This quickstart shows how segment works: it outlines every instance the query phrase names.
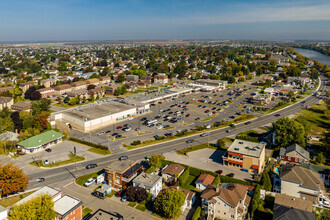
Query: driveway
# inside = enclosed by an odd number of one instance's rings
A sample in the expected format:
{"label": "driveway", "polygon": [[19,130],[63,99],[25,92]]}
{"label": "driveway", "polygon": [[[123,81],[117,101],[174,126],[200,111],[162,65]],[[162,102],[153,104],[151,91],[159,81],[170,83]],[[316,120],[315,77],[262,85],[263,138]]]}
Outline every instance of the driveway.
{"label": "driveway", "polygon": [[169,152],[164,154],[164,155],[168,161],[169,160],[180,163],[184,164],[201,169],[202,169],[214,172],[218,170],[222,170],[223,174],[221,175],[226,175],[230,173],[234,173],[234,178],[240,179],[243,180],[252,180],[252,175],[248,173],[229,167],[222,165],[222,156],[224,152],[222,151],[213,150],[208,148],[188,153],[188,155],[187,156],[183,156],[178,154],[174,151]]}
{"label": "driveway", "polygon": [[109,199],[109,198],[102,200],[95,197],[90,194],[95,186],[89,188],[85,188],[77,185],[71,182],[71,183],[67,184],[60,188],[63,193],[79,199],[83,202],[83,205],[95,211],[101,209],[122,215],[124,219],[158,219],[150,214],[148,211],[143,212],[136,209],[130,207],[125,203],[118,201],[113,197]]}

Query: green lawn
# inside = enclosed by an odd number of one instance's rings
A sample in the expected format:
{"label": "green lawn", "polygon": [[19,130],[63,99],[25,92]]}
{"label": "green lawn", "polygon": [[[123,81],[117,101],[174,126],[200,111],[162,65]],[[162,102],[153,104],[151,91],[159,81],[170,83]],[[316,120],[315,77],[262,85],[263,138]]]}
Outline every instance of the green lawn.
{"label": "green lawn", "polygon": [[0,205],[4,207],[8,207],[13,205],[20,200],[24,198],[34,192],[35,191],[32,191],[30,192],[18,195],[13,196],[6,198],[2,198],[4,199],[0,200]]}
{"label": "green lawn", "polygon": [[94,211],[85,206],[81,207],[83,208],[82,212],[82,216],[84,217],[88,214],[92,213]]}
{"label": "green lawn", "polygon": [[135,207],[137,203],[135,202],[130,202],[129,201],[128,206],[133,207]]}
{"label": "green lawn", "polygon": [[115,195],[117,191],[113,190],[108,194],[107,193],[106,197],[110,198],[114,195]]}
{"label": "green lawn", "polygon": [[310,130],[309,135],[320,135],[329,127],[330,121],[326,116],[325,113],[327,109],[328,108],[324,105],[315,104],[310,107],[310,108],[299,111],[298,114],[305,116],[311,127],[311,132]]}
{"label": "green lawn", "polygon": [[[202,143],[204,144],[201,144],[193,146],[186,148],[186,153],[187,153],[203,149],[208,148],[210,148],[216,150],[217,148],[212,146],[210,143],[209,145],[206,143]],[[185,155],[184,153],[184,149],[180,149],[175,151],[176,153],[181,155]]]}
{"label": "green lawn", "polygon": [[88,149],[89,152],[98,153],[96,154],[107,155],[112,153],[108,150],[105,150],[97,148],[92,148]]}
{"label": "green lawn", "polygon": [[185,182],[181,187],[188,190],[194,191],[198,191],[195,187],[195,182],[194,184],[195,176],[193,176],[189,175],[189,176]]}
{"label": "green lawn", "polygon": [[78,185],[83,186],[84,186],[84,184],[89,178],[96,177],[100,174],[100,171],[99,171],[97,172],[96,172],[88,174],[78,177],[75,181]]}
{"label": "green lawn", "polygon": [[[53,163],[50,160],[50,163],[46,165],[45,164],[44,165],[42,161],[38,161],[40,167],[55,167],[68,164],[76,162],[85,160],[85,158],[80,156],[75,156],[71,154],[70,154],[67,156],[71,159],[66,160]],[[38,166],[34,161],[29,163],[31,165]]]}
{"label": "green lawn", "polygon": [[146,210],[146,206],[143,204],[138,204],[135,208],[143,212]]}

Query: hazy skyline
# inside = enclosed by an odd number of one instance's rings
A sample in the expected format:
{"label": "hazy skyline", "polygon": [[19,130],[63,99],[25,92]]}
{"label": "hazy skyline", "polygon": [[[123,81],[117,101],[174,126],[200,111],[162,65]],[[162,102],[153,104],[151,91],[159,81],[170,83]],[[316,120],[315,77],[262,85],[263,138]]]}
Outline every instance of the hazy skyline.
{"label": "hazy skyline", "polygon": [[91,40],[148,40],[152,39],[167,40],[202,39],[219,39],[286,40],[315,40],[330,40],[330,2],[326,0],[311,1],[299,0],[280,1],[254,0],[247,1],[241,0],[228,1],[218,0],[199,1],[195,0],[184,0],[180,1],[170,0],[166,1],[154,0],[125,0],[121,1],[93,0],[59,0],[55,1],[41,0],[18,0],[4,1],[0,0],[1,4],[0,25],[1,30],[0,41],[32,41]]}

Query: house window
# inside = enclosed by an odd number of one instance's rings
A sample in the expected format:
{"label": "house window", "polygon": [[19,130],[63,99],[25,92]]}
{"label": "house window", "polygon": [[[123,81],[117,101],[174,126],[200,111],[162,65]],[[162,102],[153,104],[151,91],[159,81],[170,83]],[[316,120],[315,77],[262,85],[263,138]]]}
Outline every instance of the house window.
{"label": "house window", "polygon": [[288,160],[291,160],[291,157],[288,157]]}
{"label": "house window", "polygon": [[232,215],[231,214],[231,218],[234,218],[236,216]]}
{"label": "house window", "polygon": [[226,215],[226,212],[224,212],[224,215]]}
{"label": "house window", "polygon": [[74,209],[73,214],[75,214],[75,210]]}
{"label": "house window", "polygon": [[224,207],[226,207],[226,204],[224,202]]}
{"label": "house window", "polygon": [[218,202],[218,205],[220,205],[220,202]]}
{"label": "house window", "polygon": [[220,211],[218,211],[216,212],[220,213]]}

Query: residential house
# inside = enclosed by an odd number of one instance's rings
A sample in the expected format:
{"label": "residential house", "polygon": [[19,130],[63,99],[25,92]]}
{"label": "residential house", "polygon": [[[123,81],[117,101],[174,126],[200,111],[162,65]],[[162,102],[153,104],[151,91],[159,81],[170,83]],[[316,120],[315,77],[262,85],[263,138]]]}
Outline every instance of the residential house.
{"label": "residential house", "polygon": [[0,134],[0,141],[13,141],[11,142],[19,141],[19,137],[18,139],[19,134],[14,132],[7,131],[7,132]]}
{"label": "residential house", "polygon": [[246,217],[251,198],[248,194],[248,187],[240,184],[225,183],[220,186],[216,186],[210,185],[203,191],[201,195],[201,199],[202,207],[208,215],[208,219],[213,219],[217,218],[222,219],[234,219],[236,220],[241,219],[245,219]]}
{"label": "residential house", "polygon": [[159,73],[159,74],[154,76],[154,83],[159,84],[167,84],[168,82],[168,76],[164,73]]}
{"label": "residential house", "polygon": [[170,164],[162,170],[162,175],[163,179],[167,182],[172,180],[176,180],[176,178],[180,176],[183,173],[185,169],[182,165],[178,164]]}
{"label": "residential house", "polygon": [[270,60],[275,60],[277,64],[284,64],[289,63],[289,58],[279,54],[273,54],[270,58]]}
{"label": "residential house", "polygon": [[64,135],[60,133],[53,130],[50,130],[43,133],[34,136],[17,143],[18,150],[18,154],[31,153],[40,151],[46,148],[61,142]]}
{"label": "residential house", "polygon": [[88,95],[91,96],[93,95],[95,99],[98,95],[99,98],[102,98],[104,96],[105,92],[106,91],[102,88],[96,88],[88,90]]}
{"label": "residential house", "polygon": [[14,103],[14,102],[13,98],[9,97],[0,97],[0,110],[1,110],[6,107],[8,107],[8,109],[11,109],[11,107]]}
{"label": "residential house", "polygon": [[86,82],[84,81],[78,81],[71,83],[72,89],[72,90],[76,90],[85,89],[87,88]]}
{"label": "residential house", "polygon": [[37,83],[34,81],[27,81],[29,82],[19,84],[19,88],[21,88],[24,93],[32,86],[36,85]]}
{"label": "residential house", "polygon": [[120,187],[125,188],[131,181],[133,179],[139,174],[143,171],[143,166],[139,163],[136,161],[131,160],[127,159],[129,160],[122,160],[116,161],[110,164],[110,166],[105,168],[105,180],[107,184],[113,187]]}
{"label": "residential house", "polygon": [[273,210],[273,220],[291,220],[295,219],[304,220],[314,220],[316,216],[312,213],[313,207],[313,203],[310,201],[290,196],[277,193],[275,196],[275,198]]}
{"label": "residential house", "polygon": [[303,167],[295,165],[283,165],[280,170],[280,174],[274,178],[273,191],[283,194],[306,200],[309,200],[315,203],[318,203],[319,199],[323,197],[325,192],[324,183],[319,174]]}
{"label": "residential house", "polygon": [[11,86],[7,87],[0,87],[0,93],[3,93],[9,91],[9,90],[13,90],[15,88]]}
{"label": "residential house", "polygon": [[115,90],[113,87],[109,86],[108,85],[105,89],[105,94],[109,95],[113,95]]}
{"label": "residential house", "polygon": [[57,213],[57,215],[55,218],[55,220],[78,220],[82,219],[83,215],[82,214],[82,201],[79,200],[74,198],[67,195],[66,195],[54,202],[54,209]]}
{"label": "residential house", "polygon": [[328,167],[324,166],[320,166],[315,164],[309,163],[304,163],[300,165],[301,167],[309,169],[319,174],[321,179],[324,181],[324,185],[327,187],[330,187],[330,169]]}
{"label": "residential house", "polygon": [[137,75],[126,75],[126,81],[129,82],[138,82],[139,80],[139,76]]}
{"label": "residential house", "polygon": [[138,88],[149,88],[151,85],[151,83],[145,81],[141,81],[141,79],[137,84]]}
{"label": "residential house", "polygon": [[90,72],[86,73],[82,73],[80,76],[85,79],[89,79],[93,74],[99,75],[99,72]]}
{"label": "residential house", "polygon": [[16,111],[28,111],[28,112],[30,111],[32,106],[31,102],[16,102],[18,103],[14,103],[11,107],[11,110]]}
{"label": "residential house", "polygon": [[150,174],[142,172],[132,180],[133,186],[140,188],[144,188],[146,189],[148,193],[152,194],[154,200],[156,198],[159,193],[162,189],[162,177],[158,175]]}
{"label": "residential house", "polygon": [[48,194],[53,197],[53,202],[55,202],[59,199],[61,198],[62,194],[60,190],[58,189],[47,186],[44,186],[39,189],[35,191],[29,195],[18,201],[15,205],[19,205],[28,201],[34,198],[35,197],[39,196],[43,194]]}
{"label": "residential house", "polygon": [[41,98],[49,98],[54,96],[55,94],[54,90],[55,91],[53,88],[47,87],[49,88],[43,88],[36,90],[41,94]]}
{"label": "residential house", "polygon": [[89,79],[85,81],[87,85],[91,84],[95,85],[99,85],[100,81],[99,83],[99,79],[95,78],[91,78],[93,79]]}
{"label": "residential house", "polygon": [[269,64],[271,62],[267,60],[253,60],[249,62],[251,63],[258,64],[259,63],[263,65]]}
{"label": "residential house", "polygon": [[56,85],[56,81],[58,80],[55,79],[44,79],[40,81],[40,85],[42,85],[46,87],[47,88],[48,87],[55,86]]}
{"label": "residential house", "polygon": [[152,77],[150,76],[143,76],[140,78],[140,82],[145,82],[148,86],[150,84],[151,86],[152,82]]}
{"label": "residential house", "polygon": [[257,143],[241,140],[236,139],[231,145],[228,149],[226,153],[222,157],[223,161],[223,165],[224,165],[245,171],[254,173],[259,174],[263,172],[265,165],[265,144]]}
{"label": "residential house", "polygon": [[168,190],[179,190],[185,194],[185,199],[184,203],[181,207],[182,212],[183,212],[187,209],[191,209],[196,200],[196,194],[193,192],[189,190],[183,189],[176,186],[172,186],[167,189]]}
{"label": "residential house", "polygon": [[128,82],[124,84],[126,85],[125,86],[127,90],[128,91],[135,91],[136,87],[137,89],[137,84],[134,82]]}
{"label": "residential house", "polygon": [[285,148],[280,148],[280,151],[278,159],[281,159],[279,160],[295,163],[308,163],[310,158],[310,155],[308,151],[307,151],[297,144],[293,144]]}
{"label": "residential house", "polygon": [[215,177],[209,174],[201,174],[195,182],[196,186],[196,188],[200,190],[204,190],[207,186],[212,184],[215,178]]}
{"label": "residential house", "polygon": [[102,76],[100,77],[99,78],[99,84],[107,84],[111,82],[111,78],[108,76]]}
{"label": "residential house", "polygon": [[62,84],[64,85],[59,85],[54,87],[54,94],[57,95],[61,95],[66,94],[66,93],[71,91],[72,90],[72,86],[68,84]]}
{"label": "residential house", "polygon": [[77,97],[77,96],[81,99],[85,98],[88,99],[89,97],[89,91],[86,89],[78,89],[80,90],[75,90],[68,92],[67,91],[67,96],[70,97]]}

